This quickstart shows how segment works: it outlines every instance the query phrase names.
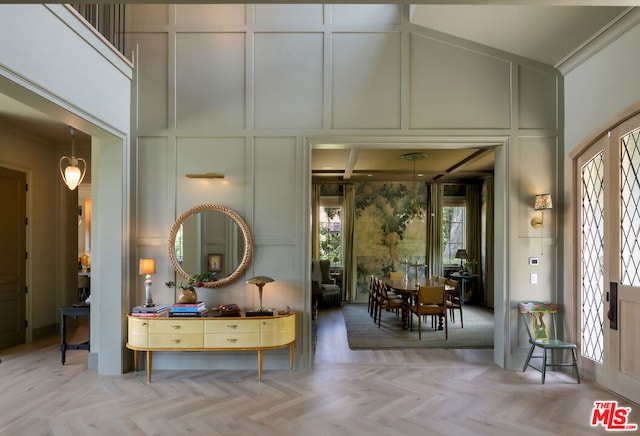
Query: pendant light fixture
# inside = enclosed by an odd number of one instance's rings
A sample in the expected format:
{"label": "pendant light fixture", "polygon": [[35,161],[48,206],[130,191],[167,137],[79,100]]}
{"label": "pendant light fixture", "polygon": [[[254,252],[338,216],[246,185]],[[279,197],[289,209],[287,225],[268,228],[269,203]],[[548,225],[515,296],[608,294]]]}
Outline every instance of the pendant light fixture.
{"label": "pendant light fixture", "polygon": [[[59,169],[63,180],[70,190],[75,190],[82,181],[86,172],[86,161],[82,158],[76,158],[74,154],[75,150],[75,130],[69,126],[72,139],[72,144],[71,157],[67,156],[62,157],[59,162]],[[69,162],[65,169],[63,167],[63,163],[65,160]],[[82,169],[80,169],[79,165],[80,161],[82,164]]]}
{"label": "pendant light fixture", "polygon": [[409,207],[406,213],[408,217],[409,221],[416,219],[422,219],[424,216],[424,212],[423,208],[419,203],[417,197],[417,191],[416,168],[416,161],[425,159],[427,155],[420,153],[409,153],[401,156],[402,159],[409,160],[413,161],[413,197],[410,201]]}

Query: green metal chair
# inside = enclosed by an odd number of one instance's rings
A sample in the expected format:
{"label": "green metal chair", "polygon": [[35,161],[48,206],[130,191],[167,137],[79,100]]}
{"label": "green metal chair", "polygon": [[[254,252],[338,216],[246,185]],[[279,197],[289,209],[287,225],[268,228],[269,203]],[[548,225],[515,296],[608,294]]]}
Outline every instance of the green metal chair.
{"label": "green metal chair", "polygon": [[[525,302],[519,303],[519,310],[524,321],[531,346],[522,371],[526,371],[527,367],[531,367],[542,373],[542,384],[545,384],[546,367],[573,367],[575,372],[577,382],[580,383],[580,378],[578,370],[576,355],[576,344],[562,341],[557,339],[557,306],[553,303],[533,302]],[[554,356],[554,350],[567,350],[571,351],[572,363],[555,363]],[[542,359],[542,368],[538,368],[530,363],[531,359]],[[535,357],[533,354],[536,347],[542,349],[543,354]],[[550,356],[551,363],[547,362]],[[551,322],[550,326],[547,322]]]}

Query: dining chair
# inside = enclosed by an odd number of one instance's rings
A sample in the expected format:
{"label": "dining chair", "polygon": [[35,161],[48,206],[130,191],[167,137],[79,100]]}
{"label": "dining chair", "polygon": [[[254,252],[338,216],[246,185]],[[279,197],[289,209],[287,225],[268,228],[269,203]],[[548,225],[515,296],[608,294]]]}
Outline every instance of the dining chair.
{"label": "dining chair", "polygon": [[[448,330],[447,311],[445,286],[420,286],[418,294],[410,308],[411,321],[410,319],[411,330],[413,330],[413,314],[415,314],[418,320],[418,332],[419,338],[421,341],[421,336],[423,317],[430,315],[444,321],[445,339],[448,340]],[[435,328],[437,331],[439,323],[435,323]]]}
{"label": "dining chair", "polygon": [[372,275],[372,292],[373,296],[372,307],[372,311],[371,315],[373,319],[374,323],[378,324],[378,318],[379,306],[382,299],[382,288],[385,286],[378,276]]}
{"label": "dining chair", "polygon": [[377,294],[375,288],[375,277],[376,276],[372,275],[370,276],[369,285],[368,311],[371,317],[375,316],[374,315],[375,301],[376,303]]}
{"label": "dining chair", "polygon": [[380,328],[381,322],[382,310],[394,310],[397,317],[399,314],[399,310],[403,308],[404,303],[403,299],[399,297],[394,295],[390,295],[388,288],[386,284],[380,281],[379,296],[377,304],[378,311],[377,314],[377,320],[378,328]]}
{"label": "dining chair", "polygon": [[[523,373],[529,366],[542,373],[542,384],[545,384],[546,367],[573,367],[575,372],[577,383],[581,383],[578,369],[576,355],[576,344],[562,341],[557,338],[557,306],[553,303],[534,302],[523,302],[519,303],[519,310],[524,321],[531,346],[523,367]],[[554,350],[564,351],[567,350],[571,352],[572,359],[572,363],[555,363]],[[542,359],[542,367],[538,368],[530,363],[531,359]],[[537,347],[543,350],[543,354],[538,356],[533,355],[534,349]],[[547,363],[550,356],[552,363]]]}
{"label": "dining chair", "polygon": [[460,312],[460,316],[461,328],[464,328],[463,321],[463,315],[462,310],[463,304],[461,291],[461,287],[459,281],[452,279],[448,279],[447,284],[452,290],[447,291],[447,304],[451,321],[455,323],[455,311],[457,308]]}

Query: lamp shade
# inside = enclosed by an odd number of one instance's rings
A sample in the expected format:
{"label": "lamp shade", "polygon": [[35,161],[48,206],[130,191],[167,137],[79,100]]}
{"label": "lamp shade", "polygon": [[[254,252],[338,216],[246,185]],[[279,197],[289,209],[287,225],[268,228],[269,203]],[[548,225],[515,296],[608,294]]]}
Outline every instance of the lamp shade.
{"label": "lamp shade", "polygon": [[64,172],[64,176],[65,174],[64,180],[66,184],[70,190],[74,190],[79,184],[81,176],[81,169],[76,166],[67,166]]}
{"label": "lamp shade", "polygon": [[[64,182],[70,190],[75,190],[82,181],[86,172],[86,162],[81,158],[76,158],[73,156],[69,157],[64,155],[60,160],[60,171],[62,178]],[[63,169],[65,159],[70,164]],[[84,164],[82,169],[79,167],[79,163]]]}
{"label": "lamp shade", "polygon": [[457,259],[467,259],[467,253],[465,249],[460,249],[456,251],[455,258]]}
{"label": "lamp shade", "polygon": [[[72,139],[72,149],[71,156],[62,156],[59,162],[59,170],[64,182],[70,190],[75,190],[84,178],[87,168],[87,164],[84,159],[75,157],[74,153],[75,143],[75,130],[70,127],[70,131]],[[69,163],[65,167],[65,161]],[[82,163],[82,170],[80,167],[80,163]]]}
{"label": "lamp shade", "polygon": [[246,283],[251,284],[255,284],[259,286],[269,283],[274,281],[275,280],[267,276],[256,276],[246,281]]}
{"label": "lamp shade", "polygon": [[535,196],[535,200],[534,209],[536,210],[553,209],[551,195],[549,194],[539,194]]}
{"label": "lamp shade", "polygon": [[139,261],[139,274],[142,275],[151,274],[155,274],[156,272],[155,260],[153,259],[147,259],[141,258]]}

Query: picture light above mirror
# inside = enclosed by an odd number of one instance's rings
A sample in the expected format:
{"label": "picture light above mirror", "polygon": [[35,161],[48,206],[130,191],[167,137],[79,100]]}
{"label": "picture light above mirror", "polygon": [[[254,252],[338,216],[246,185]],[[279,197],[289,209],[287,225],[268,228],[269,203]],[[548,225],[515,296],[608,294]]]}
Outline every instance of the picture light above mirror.
{"label": "picture light above mirror", "polygon": [[208,272],[215,274],[216,280],[205,283],[203,287],[210,288],[220,287],[235,281],[244,273],[250,262],[253,250],[253,241],[249,227],[239,214],[229,208],[214,204],[202,204],[189,209],[180,216],[173,225],[170,232],[168,242],[168,251],[170,260],[177,275],[187,280],[197,274]]}
{"label": "picture light above mirror", "polygon": [[224,179],[226,175],[219,173],[210,172],[206,173],[194,173],[186,174],[186,178],[193,179]]}

